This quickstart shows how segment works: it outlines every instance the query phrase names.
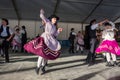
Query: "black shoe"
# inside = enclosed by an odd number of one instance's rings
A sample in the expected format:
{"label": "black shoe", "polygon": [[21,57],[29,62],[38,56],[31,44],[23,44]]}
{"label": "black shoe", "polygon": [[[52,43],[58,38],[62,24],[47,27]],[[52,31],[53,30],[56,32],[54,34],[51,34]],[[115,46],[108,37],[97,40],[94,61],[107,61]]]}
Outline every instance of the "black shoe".
{"label": "black shoe", "polygon": [[72,51],[73,54],[76,52]]}
{"label": "black shoe", "polygon": [[48,66],[48,65],[47,61],[45,65]]}
{"label": "black shoe", "polygon": [[37,67],[35,70],[35,71],[38,76],[39,72],[39,69],[41,69]]}
{"label": "black shoe", "polygon": [[7,63],[9,63],[9,60],[4,61]]}
{"label": "black shoe", "polygon": [[17,51],[19,50],[15,50],[15,53],[19,52]]}
{"label": "black shoe", "polygon": [[87,65],[90,66],[92,66],[96,63],[92,62],[91,62]]}
{"label": "black shoe", "polygon": [[83,51],[81,51],[81,54],[83,54]]}
{"label": "black shoe", "polygon": [[11,51],[14,52],[14,50]]}
{"label": "black shoe", "polygon": [[117,66],[119,64],[115,61],[113,61],[113,66]]}
{"label": "black shoe", "polygon": [[44,74],[46,70],[45,71],[45,66],[44,65],[41,69],[43,75]]}
{"label": "black shoe", "polygon": [[111,62],[107,62],[106,66],[110,67],[114,65],[111,64]]}
{"label": "black shoe", "polygon": [[1,54],[1,57],[4,58],[4,54]]}
{"label": "black shoe", "polygon": [[79,51],[76,51],[77,54]]}

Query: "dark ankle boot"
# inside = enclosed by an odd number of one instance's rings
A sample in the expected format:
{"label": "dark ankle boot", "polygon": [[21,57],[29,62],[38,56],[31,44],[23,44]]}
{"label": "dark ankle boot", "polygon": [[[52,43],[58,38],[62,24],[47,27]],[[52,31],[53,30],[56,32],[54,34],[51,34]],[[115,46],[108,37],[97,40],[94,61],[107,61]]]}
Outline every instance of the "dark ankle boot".
{"label": "dark ankle boot", "polygon": [[72,49],[72,54],[74,54],[75,53]]}
{"label": "dark ankle boot", "polygon": [[14,52],[14,50],[11,51]]}
{"label": "dark ankle boot", "polygon": [[17,51],[19,50],[15,50],[15,53],[19,52]]}
{"label": "dark ankle boot", "polygon": [[111,62],[107,62],[106,66],[110,67],[114,65],[111,64]]}
{"label": "dark ankle boot", "polygon": [[113,61],[113,66],[117,66],[118,65],[116,61]]}
{"label": "dark ankle boot", "polygon": [[75,51],[75,53],[78,53],[80,51]]}
{"label": "dark ankle boot", "polygon": [[83,54],[83,51],[81,51],[81,54]]}
{"label": "dark ankle boot", "polygon": [[41,69],[42,73],[45,73],[45,67],[44,65]]}
{"label": "dark ankle boot", "polygon": [[4,58],[5,57],[4,54],[1,54],[1,57]]}
{"label": "dark ankle boot", "polygon": [[38,76],[39,72],[39,69],[41,69],[37,67],[35,70],[35,71]]}

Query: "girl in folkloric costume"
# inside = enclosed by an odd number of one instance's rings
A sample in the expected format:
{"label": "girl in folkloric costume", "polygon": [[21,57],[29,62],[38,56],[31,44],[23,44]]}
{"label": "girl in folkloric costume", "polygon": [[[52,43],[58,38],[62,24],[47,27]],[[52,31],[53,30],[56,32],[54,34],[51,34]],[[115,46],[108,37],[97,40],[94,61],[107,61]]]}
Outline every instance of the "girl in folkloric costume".
{"label": "girl in folkloric costume", "polygon": [[76,41],[77,45],[76,43],[77,47],[76,51],[78,54],[79,48],[81,51],[82,54],[83,52],[84,46],[84,42],[83,38],[84,38],[81,32],[79,31],[77,34],[77,43]]}
{"label": "girl in folkloric costume", "polygon": [[99,46],[96,50],[96,53],[105,53],[106,54],[107,64],[106,66],[116,66],[117,64],[116,59],[116,55],[120,55],[120,47],[119,47],[117,42],[116,41],[114,37],[115,36],[114,31],[115,29],[116,31],[115,27],[114,22],[113,24],[110,20],[109,22],[107,22],[104,24],[105,28],[105,29],[102,34],[102,36],[103,40]]}
{"label": "girl in folkloric costume", "polygon": [[16,26],[15,29],[15,35],[12,42],[13,46],[12,50],[14,51],[12,52],[16,51],[14,52],[18,52],[18,48],[19,50],[21,46],[21,35],[20,30],[18,26]]}
{"label": "girl in folkloric costume", "polygon": [[28,45],[29,47],[29,44],[34,43],[35,43],[35,40],[31,41],[24,46],[24,47],[28,52],[32,52],[33,53],[39,55],[37,64],[36,73],[39,74],[39,69],[41,69],[43,73],[45,72],[45,68],[47,60],[53,60],[57,58],[59,56],[60,52],[61,46],[60,44],[56,38],[58,34],[62,31],[62,28],[58,28],[57,30],[57,22],[59,19],[60,18],[55,15],[51,15],[48,20],[44,15],[44,12],[41,8],[40,14],[40,18],[44,21],[45,30],[39,38],[36,39],[39,39],[38,43],[40,44],[35,45],[33,51],[31,50],[33,49],[29,49],[31,48],[26,46]]}

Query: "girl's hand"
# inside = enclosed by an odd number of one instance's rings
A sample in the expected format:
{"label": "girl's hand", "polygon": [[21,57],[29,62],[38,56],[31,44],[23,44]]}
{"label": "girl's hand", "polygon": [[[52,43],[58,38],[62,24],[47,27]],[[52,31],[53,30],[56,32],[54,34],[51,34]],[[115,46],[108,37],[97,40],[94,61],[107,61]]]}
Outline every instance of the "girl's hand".
{"label": "girl's hand", "polygon": [[42,9],[41,8],[40,13],[44,14],[44,10]]}
{"label": "girl's hand", "polygon": [[43,21],[42,20],[42,25],[45,26],[45,22]]}
{"label": "girl's hand", "polygon": [[10,41],[9,37],[7,40],[6,38],[6,41]]}
{"label": "girl's hand", "polygon": [[109,22],[109,20],[107,19],[105,19],[104,22]]}
{"label": "girl's hand", "polygon": [[62,32],[63,29],[62,28],[58,28],[58,31],[61,32]]}

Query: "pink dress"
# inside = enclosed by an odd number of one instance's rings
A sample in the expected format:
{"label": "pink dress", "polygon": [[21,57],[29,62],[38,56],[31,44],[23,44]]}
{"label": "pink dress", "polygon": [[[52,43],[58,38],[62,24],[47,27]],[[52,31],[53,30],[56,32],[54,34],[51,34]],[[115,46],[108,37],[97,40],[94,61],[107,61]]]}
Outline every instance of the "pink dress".
{"label": "pink dress", "polygon": [[104,39],[96,50],[96,53],[100,53],[107,52],[118,55],[120,55],[120,48],[118,44],[114,38],[114,31],[111,29],[107,29],[109,30],[104,30],[102,34],[102,38],[104,38]]}
{"label": "pink dress", "polygon": [[15,35],[13,39],[12,44],[13,46],[17,46],[20,47],[21,45],[21,37],[20,39],[21,35],[22,34],[15,32]]}
{"label": "pink dress", "polygon": [[57,39],[55,38],[59,33],[59,31],[57,31],[56,26],[51,23],[51,21],[50,21],[46,18],[45,17],[42,12],[40,15],[40,16],[42,20],[46,23],[45,28],[45,32],[43,32],[41,36],[31,41],[26,44],[25,45],[24,47],[27,51],[32,53],[43,57],[44,58],[51,60],[53,60],[59,57],[60,53],[61,46]]}
{"label": "pink dress", "polygon": [[81,46],[85,45],[84,44],[83,35],[80,33],[78,33],[77,36],[77,44],[79,44]]}

